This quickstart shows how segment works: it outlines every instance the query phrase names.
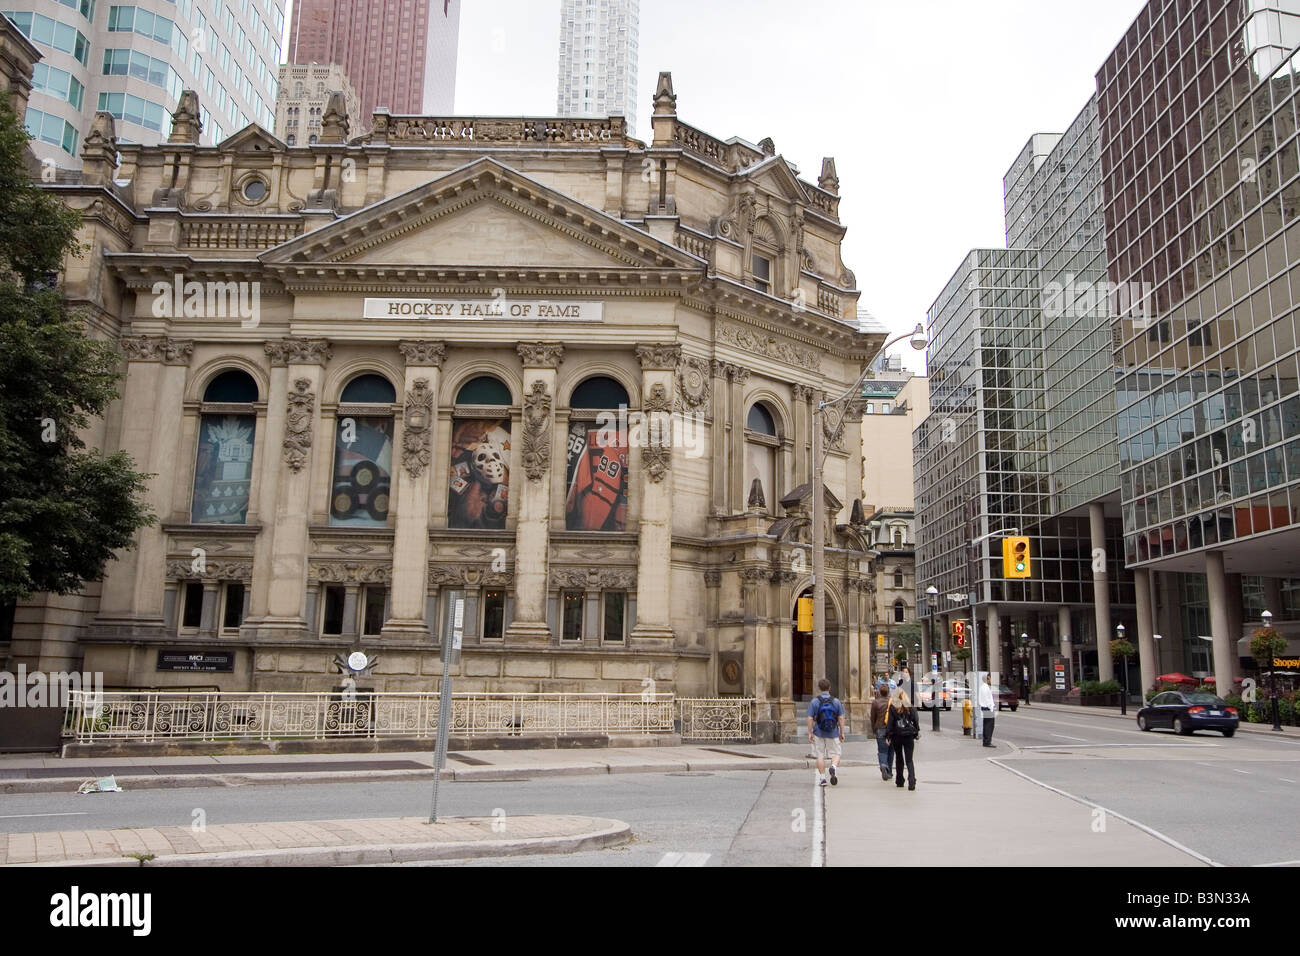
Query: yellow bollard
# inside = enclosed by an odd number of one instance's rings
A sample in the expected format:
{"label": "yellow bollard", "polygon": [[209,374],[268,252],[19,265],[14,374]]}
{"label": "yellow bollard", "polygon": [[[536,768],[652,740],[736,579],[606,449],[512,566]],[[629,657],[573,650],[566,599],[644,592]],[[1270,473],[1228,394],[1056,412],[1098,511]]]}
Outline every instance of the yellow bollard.
{"label": "yellow bollard", "polygon": [[970,736],[973,729],[973,710],[971,700],[968,698],[962,702],[962,715],[963,735]]}

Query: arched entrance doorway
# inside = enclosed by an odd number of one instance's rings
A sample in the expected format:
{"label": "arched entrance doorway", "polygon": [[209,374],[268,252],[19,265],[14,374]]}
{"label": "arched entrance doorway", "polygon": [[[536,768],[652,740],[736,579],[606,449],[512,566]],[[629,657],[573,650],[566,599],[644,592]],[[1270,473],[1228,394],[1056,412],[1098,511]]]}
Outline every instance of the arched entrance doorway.
{"label": "arched entrance doorway", "polygon": [[[802,597],[813,598],[812,588],[807,588],[797,596],[795,603],[791,610],[792,630],[791,655],[791,692],[794,699],[809,699],[814,693],[813,652],[813,633],[798,631],[797,598]],[[838,674],[839,668],[838,637],[839,627],[835,605],[827,595],[826,603],[826,676],[831,680],[833,692],[838,694]]]}

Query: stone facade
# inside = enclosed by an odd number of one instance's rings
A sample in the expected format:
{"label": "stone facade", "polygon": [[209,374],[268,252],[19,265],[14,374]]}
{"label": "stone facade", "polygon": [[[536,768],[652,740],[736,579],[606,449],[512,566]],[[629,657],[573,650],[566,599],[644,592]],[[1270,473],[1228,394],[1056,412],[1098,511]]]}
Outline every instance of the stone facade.
{"label": "stone facade", "polygon": [[[147,499],[160,520],[78,597],[40,597],[17,609],[13,661],[83,660],[110,687],[217,687],[228,690],[324,690],[335,684],[334,655],[358,648],[378,657],[370,683],[379,690],[433,690],[440,667],[439,640],[457,598],[464,602],[460,690],[662,692],[757,697],[760,733],[795,724],[793,606],[809,585],[807,489],[814,402],[849,388],[884,337],[857,331],[855,278],[840,260],[839,182],[828,158],[816,183],[804,180],[771,144],[717,139],[678,120],[670,76],[660,76],[649,144],[625,136],[621,120],[438,118],[376,114],[351,141],[335,96],[319,145],[289,147],[254,125],[209,148],[184,130],[161,148],[119,143],[120,167],[103,148],[59,194],[83,215],[83,255],[66,263],[66,293],[87,312],[92,333],[122,341],[126,371],[120,402],[85,437],[100,448],[125,450],[153,477]],[[856,715],[869,675],[872,569],[867,537],[851,506],[863,487],[861,413],[843,416],[827,441],[829,674]],[[164,653],[215,653],[217,671],[162,670]],[[112,118],[98,117],[101,139],[112,143]]]}

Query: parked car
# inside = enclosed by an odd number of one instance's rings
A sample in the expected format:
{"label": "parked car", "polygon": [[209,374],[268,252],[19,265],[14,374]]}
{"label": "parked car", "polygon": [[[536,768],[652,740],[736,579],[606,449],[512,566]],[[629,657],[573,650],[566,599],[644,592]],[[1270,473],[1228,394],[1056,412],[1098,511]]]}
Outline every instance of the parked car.
{"label": "parked car", "polygon": [[940,707],[944,710],[950,710],[952,705],[951,700],[944,689],[949,682],[938,682],[932,677],[925,677],[919,680],[917,687],[916,706],[923,710],[929,710],[935,707],[935,699],[937,694]]}
{"label": "parked car", "polygon": [[1240,721],[1237,710],[1221,698],[1208,692],[1180,691],[1167,691],[1156,695],[1149,704],[1138,711],[1136,718],[1139,728],[1145,732],[1157,728],[1168,728],[1180,734],[1191,734],[1198,730],[1218,730],[1226,737],[1233,737]]}
{"label": "parked car", "polygon": [[997,700],[999,710],[1006,706],[1013,712],[1017,710],[1019,701],[1018,695],[1006,685],[1000,685],[998,689]]}
{"label": "parked car", "polygon": [[943,689],[942,691],[950,703],[958,703],[971,697],[968,688],[964,681],[954,680],[950,680],[943,681]]}

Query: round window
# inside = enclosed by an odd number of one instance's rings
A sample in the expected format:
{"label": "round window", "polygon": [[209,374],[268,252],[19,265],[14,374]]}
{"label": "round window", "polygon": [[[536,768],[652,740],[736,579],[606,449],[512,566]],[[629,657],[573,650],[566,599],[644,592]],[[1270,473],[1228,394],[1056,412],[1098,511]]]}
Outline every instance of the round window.
{"label": "round window", "polygon": [[244,199],[250,202],[260,202],[267,194],[267,187],[265,182],[257,178],[251,178],[243,185],[242,194]]}

